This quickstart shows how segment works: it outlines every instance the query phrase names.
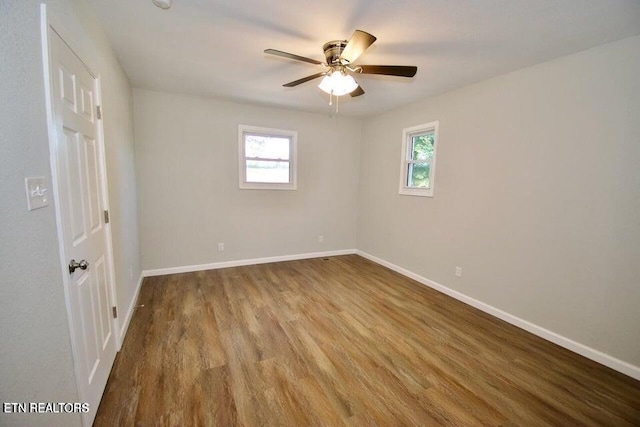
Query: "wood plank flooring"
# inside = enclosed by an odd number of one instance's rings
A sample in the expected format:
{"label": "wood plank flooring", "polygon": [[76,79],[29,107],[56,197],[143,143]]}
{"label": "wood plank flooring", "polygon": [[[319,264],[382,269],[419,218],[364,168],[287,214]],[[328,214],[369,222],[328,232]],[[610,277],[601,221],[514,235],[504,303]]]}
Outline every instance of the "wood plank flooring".
{"label": "wood plank flooring", "polygon": [[123,346],[116,360],[95,421],[96,426],[163,425],[188,426],[260,426],[357,425],[564,426],[582,425],[623,426],[640,425],[640,383],[519,329],[358,256],[352,255],[145,278],[138,304]]}

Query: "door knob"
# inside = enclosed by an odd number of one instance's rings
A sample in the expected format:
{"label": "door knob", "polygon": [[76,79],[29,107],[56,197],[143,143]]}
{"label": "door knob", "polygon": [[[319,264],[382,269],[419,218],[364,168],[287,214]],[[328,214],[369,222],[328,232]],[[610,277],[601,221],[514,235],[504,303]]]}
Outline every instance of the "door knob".
{"label": "door knob", "polygon": [[69,272],[70,274],[74,273],[75,270],[79,268],[82,270],[87,270],[88,266],[89,268],[89,263],[85,260],[81,260],[80,262],[76,262],[75,259],[72,259],[69,264]]}

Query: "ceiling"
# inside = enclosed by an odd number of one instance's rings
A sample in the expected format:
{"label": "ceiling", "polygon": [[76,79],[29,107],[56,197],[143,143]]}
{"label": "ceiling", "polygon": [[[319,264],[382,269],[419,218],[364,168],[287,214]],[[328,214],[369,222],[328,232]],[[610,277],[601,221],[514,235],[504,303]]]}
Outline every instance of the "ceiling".
{"label": "ceiling", "polygon": [[412,79],[381,76],[355,76],[367,94],[356,98],[340,97],[340,114],[362,116],[380,113],[410,102],[508,72],[640,33],[640,0],[339,0],[174,0],[170,10],[160,10],[149,0],[90,0],[133,86],[148,89],[244,101],[301,110],[331,113],[327,95],[318,88],[319,79],[291,88],[283,88],[282,84],[322,71],[321,67],[264,54],[263,49],[273,48],[324,61],[322,45],[329,40],[348,39],[356,28],[374,34],[379,39],[358,59],[357,64],[396,65],[416,65],[419,73]]}

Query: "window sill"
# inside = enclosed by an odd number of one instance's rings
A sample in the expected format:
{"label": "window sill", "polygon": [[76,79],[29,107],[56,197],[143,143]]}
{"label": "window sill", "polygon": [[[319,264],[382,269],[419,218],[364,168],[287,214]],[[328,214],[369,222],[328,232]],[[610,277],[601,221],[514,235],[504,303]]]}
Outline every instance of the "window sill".
{"label": "window sill", "polygon": [[402,187],[399,191],[400,196],[401,195],[410,196],[429,197],[433,197],[433,189],[424,189],[412,188]]}
{"label": "window sill", "polygon": [[244,190],[284,190],[293,191],[297,190],[297,185],[293,184],[280,184],[258,183],[240,183],[239,189]]}

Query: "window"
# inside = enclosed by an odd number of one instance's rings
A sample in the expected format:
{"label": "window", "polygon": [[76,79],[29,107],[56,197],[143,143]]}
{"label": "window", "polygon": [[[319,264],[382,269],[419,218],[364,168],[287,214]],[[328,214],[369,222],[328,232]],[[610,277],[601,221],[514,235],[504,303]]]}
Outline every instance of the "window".
{"label": "window", "polygon": [[438,121],[430,123],[416,126],[404,129],[403,133],[401,173],[399,193],[403,195],[428,196],[433,197],[436,155],[436,147],[438,132]]}
{"label": "window", "polygon": [[296,153],[297,135],[295,131],[272,129],[239,125],[239,188],[244,189],[263,189],[296,190]]}

